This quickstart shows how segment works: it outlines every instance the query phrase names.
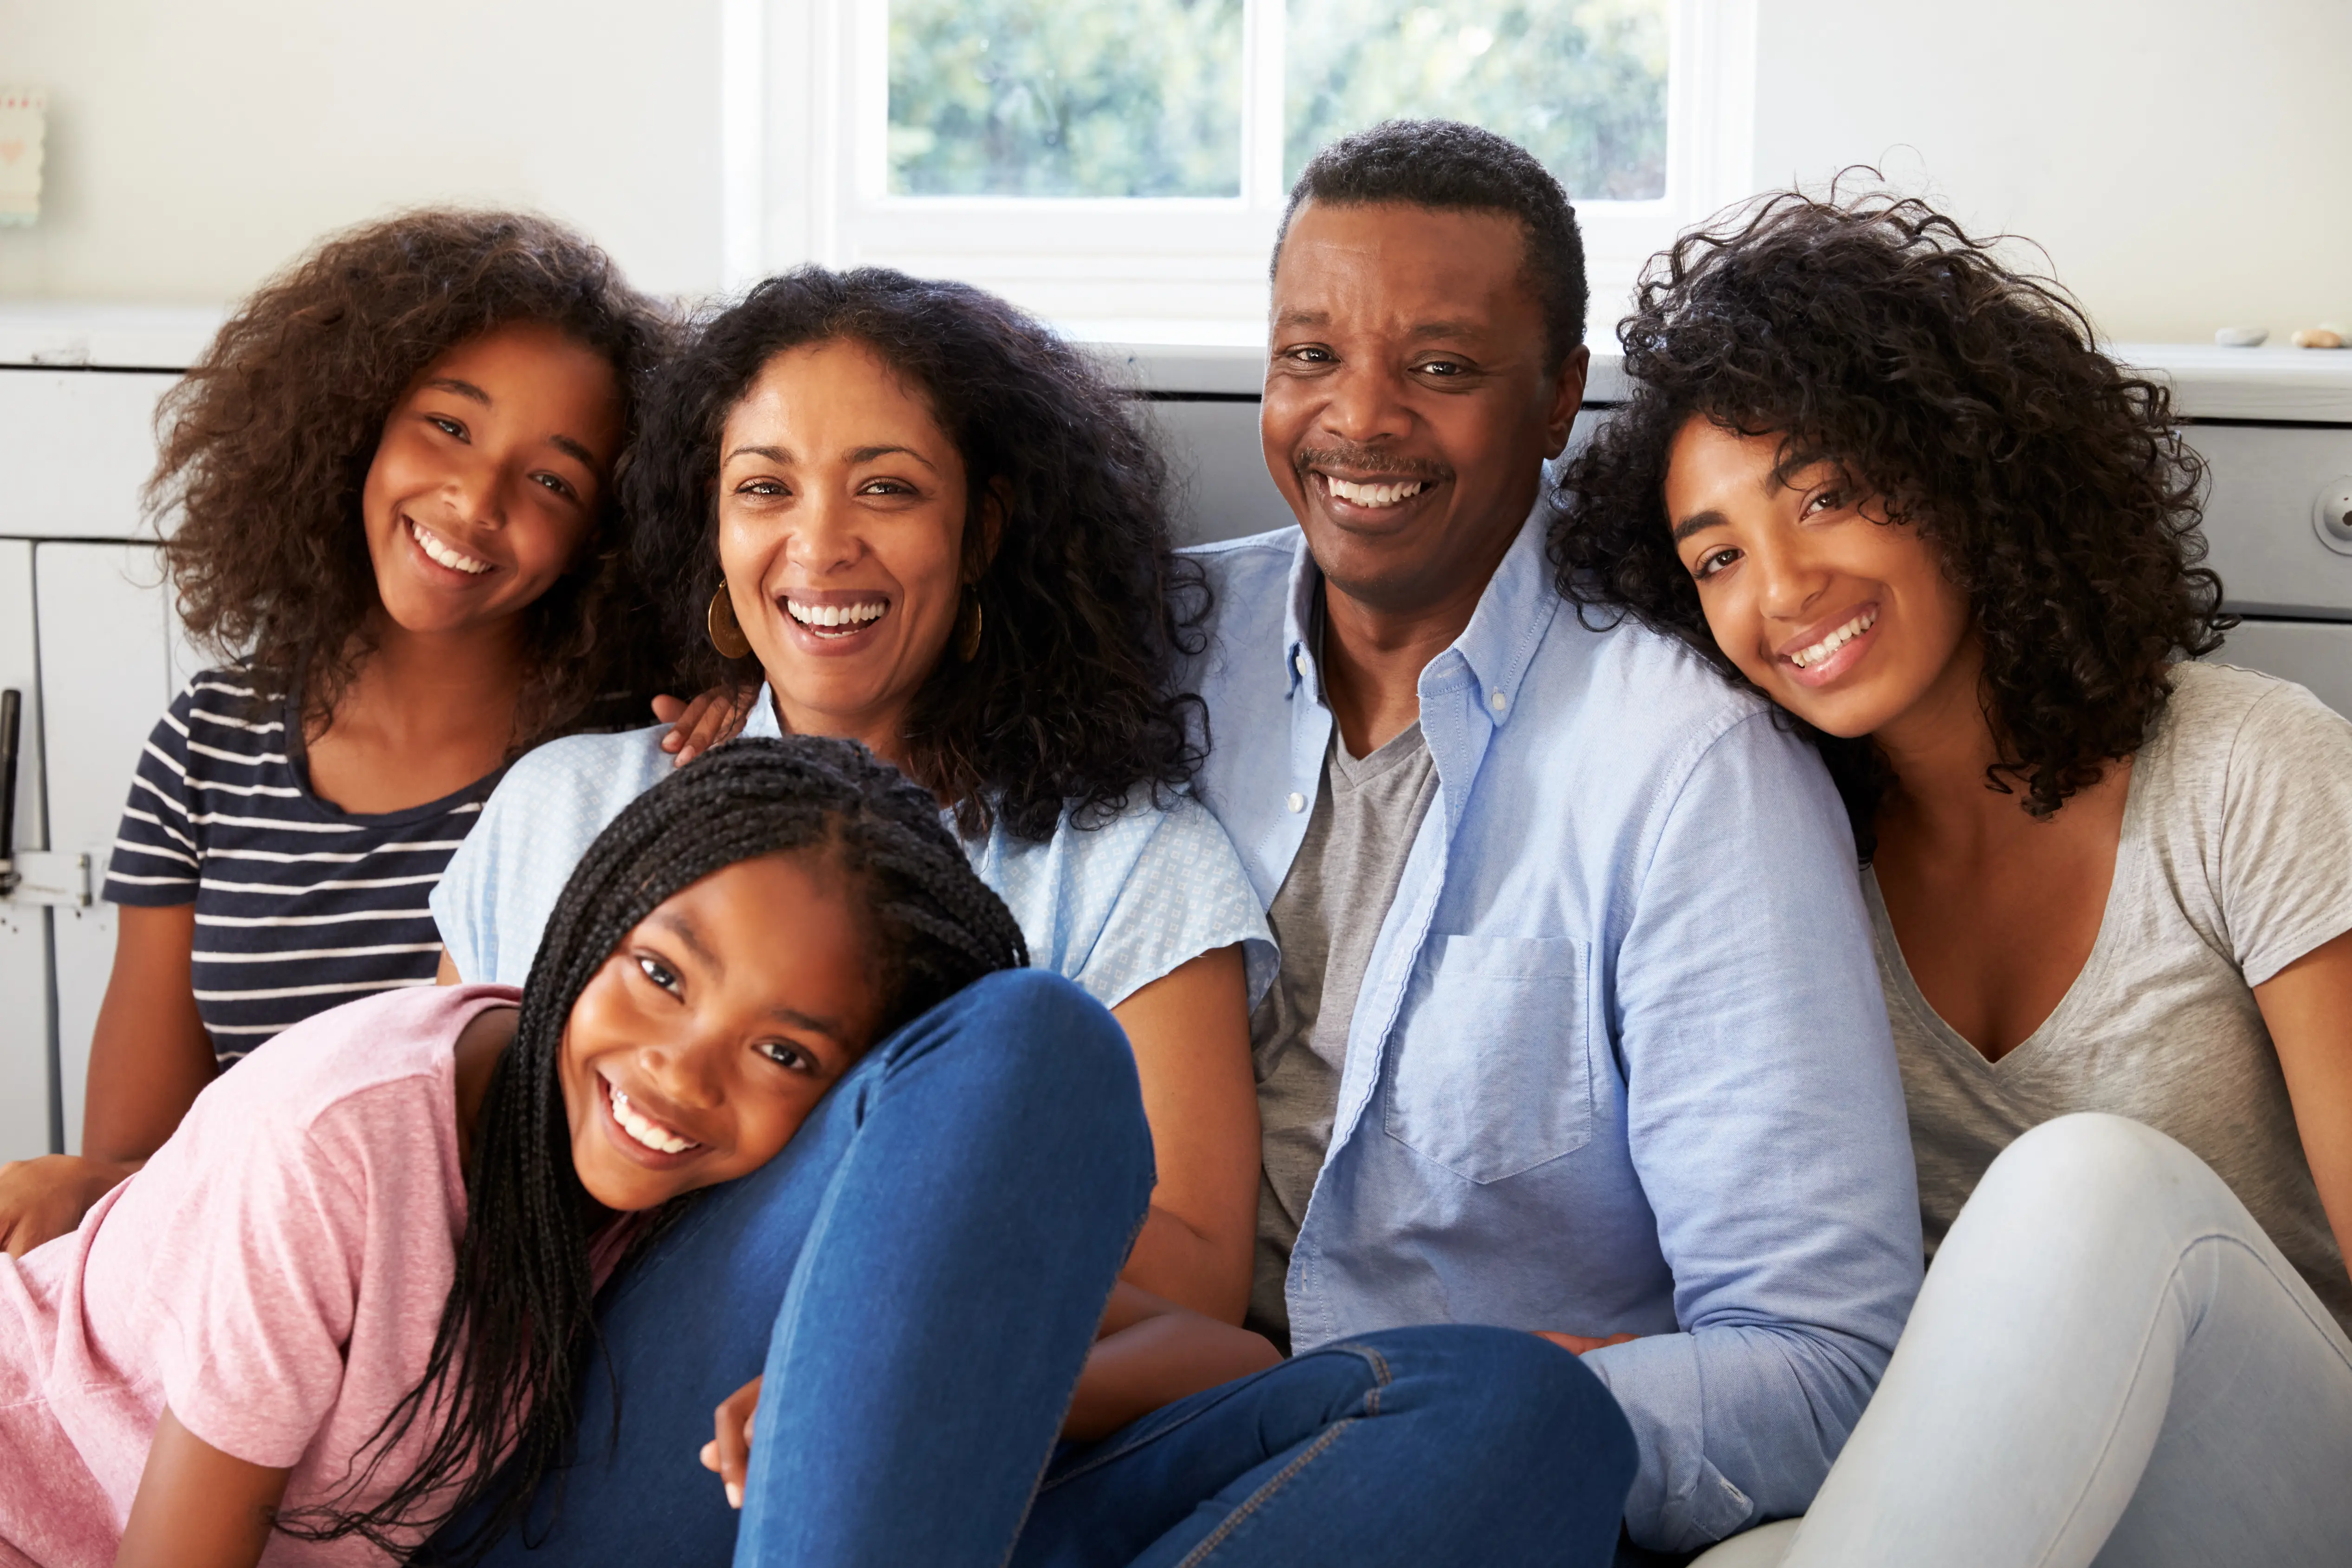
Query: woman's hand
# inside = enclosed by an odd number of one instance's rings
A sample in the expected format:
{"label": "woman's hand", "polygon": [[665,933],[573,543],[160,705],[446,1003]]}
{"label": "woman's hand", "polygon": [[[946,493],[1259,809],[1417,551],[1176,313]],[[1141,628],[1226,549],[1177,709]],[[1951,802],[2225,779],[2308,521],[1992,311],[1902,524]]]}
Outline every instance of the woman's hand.
{"label": "woman's hand", "polygon": [[763,1379],[756,1376],[720,1404],[715,1410],[715,1437],[701,1449],[700,1463],[720,1476],[730,1508],[741,1509],[756,1410]]}
{"label": "woman's hand", "polygon": [[682,766],[708,749],[740,734],[757,701],[760,688],[755,685],[742,688],[713,687],[687,701],[665,695],[653,697],[652,706],[657,720],[673,727],[660,743],[663,749],[674,753],[674,766]]}
{"label": "woman's hand", "polygon": [[1604,1347],[1631,1342],[1639,1336],[1629,1333],[1620,1333],[1601,1338],[1585,1336],[1553,1331],[1530,1331],[1539,1337],[1579,1355]]}
{"label": "woman's hand", "polygon": [[75,1229],[91,1205],[136,1169],[138,1166],[69,1155],[44,1155],[33,1159],[0,1164],[0,1237],[10,1258],[21,1258],[30,1249]]}
{"label": "woman's hand", "polygon": [[255,1465],[220,1451],[191,1434],[166,1406],[159,1421],[115,1561],[115,1568],[254,1568],[271,1536],[275,1511],[282,1499],[289,1470]]}

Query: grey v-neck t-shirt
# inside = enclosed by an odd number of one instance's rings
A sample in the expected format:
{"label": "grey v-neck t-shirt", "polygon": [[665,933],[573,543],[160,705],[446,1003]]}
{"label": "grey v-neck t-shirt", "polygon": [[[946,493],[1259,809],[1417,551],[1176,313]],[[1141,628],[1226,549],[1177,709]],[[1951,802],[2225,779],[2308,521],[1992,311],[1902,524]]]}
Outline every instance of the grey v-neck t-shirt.
{"label": "grey v-neck t-shirt", "polygon": [[1436,785],[1434,766],[1417,722],[1362,759],[1350,758],[1335,729],[1306,836],[1266,915],[1281,956],[1279,975],[1253,1014],[1251,1030],[1262,1133],[1263,1167],[1249,1325],[1287,1346],[1286,1278],[1291,1254],[1329,1144],[1355,1006],[1371,954]]}
{"label": "grey v-neck t-shirt", "polygon": [[2049,1019],[1999,1061],[1990,1061],[1933,1011],[1912,979],[1873,874],[1863,876],[1909,1112],[1926,1237],[1931,1256],[1994,1156],[2027,1129],[2065,1113],[2096,1111],[2129,1117],[2174,1137],[2219,1174],[2348,1333],[2352,1331],[2352,1282],[2315,1189],[2278,1061],[2252,988],[2352,925],[2352,725],[2298,685],[2235,667],[2187,664],[2174,669],[2175,691],[2133,765],[2111,891],[2090,958]]}

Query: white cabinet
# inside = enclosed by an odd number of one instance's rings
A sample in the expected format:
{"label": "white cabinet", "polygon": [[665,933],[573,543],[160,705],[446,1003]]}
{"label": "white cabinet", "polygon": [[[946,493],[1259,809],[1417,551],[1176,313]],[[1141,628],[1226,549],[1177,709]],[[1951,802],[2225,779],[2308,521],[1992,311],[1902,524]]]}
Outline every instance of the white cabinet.
{"label": "white cabinet", "polygon": [[[0,898],[0,1161],[48,1152],[52,1136],[50,1057],[52,1029],[50,909],[40,904]],[[22,701],[15,797],[14,849],[37,852],[47,849],[35,612],[34,545],[22,539],[0,539],[0,690],[15,690]]]}
{"label": "white cabinet", "polygon": [[[146,533],[139,495],[154,464],[155,402],[176,377],[140,371],[0,368],[0,685],[22,696],[13,847],[35,858],[20,862],[28,884],[0,902],[0,1160],[79,1148],[89,1044],[112,960],[117,913],[96,896],[140,747],[186,673],[155,546],[131,542]],[[86,876],[73,870],[75,855],[89,856]],[[79,904],[70,890],[86,885],[93,898]]]}
{"label": "white cabinet", "polygon": [[[93,883],[101,876],[141,748],[174,692],[168,601],[155,546],[46,541],[34,549],[37,617],[47,748],[48,831],[53,849],[89,852]],[[53,909],[52,944],[57,982],[57,1091],[67,1152],[79,1152],[89,1045],[112,961],[117,916],[116,906],[99,900],[87,906]]]}
{"label": "white cabinet", "polygon": [[154,419],[157,401],[178,377],[142,371],[0,369],[0,536],[64,538],[126,539],[141,535],[139,493],[155,465]]}

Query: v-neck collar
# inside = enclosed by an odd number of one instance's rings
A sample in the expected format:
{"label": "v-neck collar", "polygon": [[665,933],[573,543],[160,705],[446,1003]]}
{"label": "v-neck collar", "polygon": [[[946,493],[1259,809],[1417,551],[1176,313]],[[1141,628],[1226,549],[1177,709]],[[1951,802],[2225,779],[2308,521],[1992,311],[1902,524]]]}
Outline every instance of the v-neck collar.
{"label": "v-neck collar", "polygon": [[1963,1055],[1978,1070],[1995,1078],[2022,1076],[2026,1064],[2055,1050],[2082,998],[2097,989],[2096,979],[2109,961],[2115,946],[2121,941],[2120,897],[2129,878],[2137,886],[2144,834],[2139,831],[2143,802],[2142,784],[2151,747],[2144,747],[2133,758],[2126,782],[2126,798],[2110,883],[2093,947],[2055,1007],[2028,1036],[1998,1059],[1989,1058],[1941,1017],[1920,991],[1887,912],[1874,868],[1865,867],[1862,873],[1863,891],[1894,995],[1888,1000],[1905,1006],[1923,1030],[1948,1051]]}

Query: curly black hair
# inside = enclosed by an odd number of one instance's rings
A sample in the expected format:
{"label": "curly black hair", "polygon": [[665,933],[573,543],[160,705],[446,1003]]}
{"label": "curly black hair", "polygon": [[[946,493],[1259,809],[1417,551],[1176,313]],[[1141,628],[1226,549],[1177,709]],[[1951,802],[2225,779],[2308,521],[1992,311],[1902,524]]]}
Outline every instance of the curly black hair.
{"label": "curly black hair", "polygon": [[[160,406],[161,461],[146,489],[184,622],[192,635],[226,657],[244,660],[264,698],[300,689],[306,718],[323,723],[368,650],[356,637],[379,601],[361,516],[362,489],[387,418],[418,375],[443,352],[506,323],[548,325],[609,361],[617,375],[626,431],[644,382],[666,348],[670,328],[658,307],[629,287],[604,251],[552,221],[518,213],[424,209],[334,235],[246,299]],[[571,725],[612,685],[647,689],[662,661],[633,604],[616,487],[607,485],[593,532],[569,573],[525,612],[534,670],[519,707],[514,754]]]}
{"label": "curly black hair", "polygon": [[1176,690],[1181,659],[1200,651],[1211,599],[1203,573],[1171,552],[1167,465],[1121,393],[1078,350],[1005,301],[970,286],[870,267],[838,273],[811,265],[763,282],[702,326],[648,395],[638,454],[625,479],[639,575],[665,591],[683,690],[758,681],[754,659],[722,659],[703,633],[706,608],[723,580],[716,546],[716,492],[723,423],[771,359],[794,348],[844,340],[864,344],[924,398],[966,465],[971,517],[992,495],[1003,497],[1005,519],[992,559],[978,528],[967,528],[965,549],[986,632],[971,662],[943,657],[913,699],[904,737],[910,772],[954,810],[960,831],[976,836],[996,821],[1024,841],[1049,840],[1067,810],[1079,826],[1104,822],[1143,789],[1154,798],[1190,780],[1202,756],[1187,721],[1202,711],[1198,697]]}
{"label": "curly black hair", "polygon": [[[1778,436],[1780,476],[1827,461],[1881,500],[1888,521],[1916,525],[1967,600],[1984,652],[1983,704],[2000,756],[1987,780],[2042,819],[2142,745],[2170,691],[2169,664],[2215,651],[2230,624],[2200,529],[2203,466],[2176,429],[2168,389],[2101,354],[2085,312],[2053,283],[2005,266],[1993,247],[1920,201],[1880,193],[1850,199],[1784,193],[1684,238],[1650,264],[1620,335],[1632,397],[1559,476],[1549,542],[1560,590],[1592,624],[1626,614],[1685,641],[1736,684],[1747,685],[1710,634],[1695,584],[1673,547],[1663,492],[1673,440],[1693,417],[1742,434]],[[1866,859],[1887,770],[1868,737],[1843,741],[1801,727],[1831,763]]]}
{"label": "curly black hair", "polygon": [[1270,266],[1278,267],[1283,242],[1297,210],[1310,199],[1335,205],[1403,204],[1440,211],[1490,212],[1517,219],[1526,229],[1524,276],[1546,319],[1547,370],[1555,370],[1584,341],[1589,296],[1581,239],[1572,205],[1559,182],[1534,155],[1503,136],[1457,120],[1389,120],[1322,147],[1295,182],[1278,228]]}

